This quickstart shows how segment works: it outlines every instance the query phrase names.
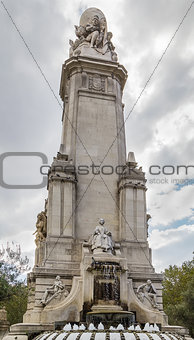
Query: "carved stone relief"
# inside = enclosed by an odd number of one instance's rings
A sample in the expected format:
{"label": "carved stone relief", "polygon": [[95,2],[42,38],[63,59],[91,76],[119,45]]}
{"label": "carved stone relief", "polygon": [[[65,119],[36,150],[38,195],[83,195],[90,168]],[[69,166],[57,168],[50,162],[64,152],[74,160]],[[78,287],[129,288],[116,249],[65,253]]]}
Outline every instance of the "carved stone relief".
{"label": "carved stone relief", "polygon": [[97,74],[93,75],[90,75],[89,78],[89,86],[88,86],[90,90],[100,91],[105,92],[105,78]]}

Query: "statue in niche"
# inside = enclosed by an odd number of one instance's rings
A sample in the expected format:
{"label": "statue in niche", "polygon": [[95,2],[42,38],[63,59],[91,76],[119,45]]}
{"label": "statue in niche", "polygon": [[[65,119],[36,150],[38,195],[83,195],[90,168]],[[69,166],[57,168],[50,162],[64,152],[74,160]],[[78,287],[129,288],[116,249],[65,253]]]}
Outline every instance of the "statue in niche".
{"label": "statue in niche", "polygon": [[108,231],[106,227],[104,225],[105,221],[101,218],[99,221],[99,225],[95,228],[94,232],[91,237],[89,243],[91,244],[91,248],[94,253],[97,252],[101,251],[109,253],[112,253],[113,247],[112,235],[110,231]]}
{"label": "statue in niche", "polygon": [[147,299],[149,303],[150,303],[153,308],[157,308],[157,301],[156,303],[157,292],[154,286],[151,281],[152,280],[146,280],[148,281],[144,284],[140,285],[137,289],[137,295],[141,302],[144,304]]}
{"label": "statue in niche", "polygon": [[36,246],[38,246],[40,242],[45,240],[47,232],[47,220],[46,213],[43,211],[37,215],[36,230],[33,234],[33,235],[37,235],[36,236],[35,240]]}
{"label": "statue in niche", "polygon": [[60,276],[56,276],[56,278],[53,285],[50,288],[46,288],[46,289],[43,295],[40,303],[44,306],[48,304],[49,302],[55,298],[60,296],[63,293],[64,296],[67,297],[69,293],[65,288],[65,287],[60,279]]}

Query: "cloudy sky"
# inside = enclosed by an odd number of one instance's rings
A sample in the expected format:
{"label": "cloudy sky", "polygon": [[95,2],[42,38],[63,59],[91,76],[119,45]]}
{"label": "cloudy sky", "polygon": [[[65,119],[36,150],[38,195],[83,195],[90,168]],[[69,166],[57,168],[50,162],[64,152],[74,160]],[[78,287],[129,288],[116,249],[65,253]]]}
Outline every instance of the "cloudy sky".
{"label": "cloudy sky", "polygon": [[[153,262],[158,272],[172,264],[179,264],[192,258],[194,239],[194,196],[193,192],[194,176],[194,168],[190,167],[186,176],[183,168],[177,173],[177,165],[194,165],[194,4],[190,10],[137,104],[126,123],[127,151],[134,151],[139,165],[143,167],[147,177],[147,201],[148,211],[152,217],[149,229],[149,243],[153,250]],[[58,95],[62,63],[68,58],[69,39],[75,40],[74,24],[78,24],[80,15],[87,7],[99,7],[104,13],[108,22],[109,30],[113,32],[113,42],[119,57],[119,62],[125,66],[128,71],[128,81],[126,85],[123,100],[125,104],[125,118],[127,116],[192,2],[187,0],[117,0],[113,1],[73,0],[4,0],[3,2],[49,82],[57,97]],[[1,29],[0,34],[1,53],[0,76],[1,115],[0,154],[7,152],[42,152],[47,155],[49,165],[58,151],[61,137],[61,107],[50,90],[41,73],[1,3],[0,4]],[[19,242],[24,254],[33,259],[34,243],[32,234],[35,230],[36,216],[44,207],[44,200],[47,196],[47,189],[7,189],[0,187],[0,243],[5,245],[7,241]],[[4,181],[11,184],[36,184],[42,181],[39,169],[41,162],[39,158],[9,157],[4,160],[3,173]],[[159,166],[152,169],[153,174],[148,170],[153,165]],[[174,174],[168,175],[174,170]]]}

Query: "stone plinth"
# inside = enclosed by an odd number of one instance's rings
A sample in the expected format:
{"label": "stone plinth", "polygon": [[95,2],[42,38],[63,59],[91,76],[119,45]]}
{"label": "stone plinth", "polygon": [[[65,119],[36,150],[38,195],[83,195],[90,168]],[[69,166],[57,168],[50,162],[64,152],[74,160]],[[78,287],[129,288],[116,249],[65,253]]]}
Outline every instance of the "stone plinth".
{"label": "stone plinth", "polygon": [[7,312],[5,308],[1,308],[3,309],[0,309],[0,340],[3,339],[3,338],[8,331],[9,329],[9,322],[7,320]]}

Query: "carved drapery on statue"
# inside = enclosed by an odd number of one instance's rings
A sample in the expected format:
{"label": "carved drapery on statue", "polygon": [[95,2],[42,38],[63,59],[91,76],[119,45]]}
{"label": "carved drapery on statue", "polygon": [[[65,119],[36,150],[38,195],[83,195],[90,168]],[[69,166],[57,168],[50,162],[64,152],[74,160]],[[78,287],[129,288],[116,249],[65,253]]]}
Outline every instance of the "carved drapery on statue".
{"label": "carved drapery on statue", "polygon": [[107,24],[106,19],[103,13],[99,10],[95,8],[91,8],[86,10],[82,16],[80,20],[80,26],[75,25],[75,33],[77,37],[76,41],[69,40],[70,46],[70,57],[84,54],[82,49],[83,45],[95,50],[97,55],[104,55],[109,54],[111,59],[114,61],[117,61],[117,55],[115,51],[115,47],[111,41],[112,37],[112,32],[107,32]]}
{"label": "carved drapery on statue", "polygon": [[157,296],[157,292],[154,286],[151,281],[152,280],[146,280],[148,281],[144,284],[140,285],[137,289],[137,295],[140,301],[144,304],[149,305],[154,308],[158,308],[156,300]]}
{"label": "carved drapery on statue", "polygon": [[103,252],[112,253],[113,249],[113,245],[112,236],[111,232],[104,226],[105,221],[101,218],[99,221],[99,225],[95,228],[94,232],[90,238],[89,242],[91,246],[91,249],[93,253]]}

